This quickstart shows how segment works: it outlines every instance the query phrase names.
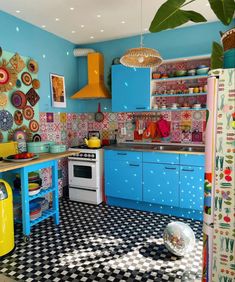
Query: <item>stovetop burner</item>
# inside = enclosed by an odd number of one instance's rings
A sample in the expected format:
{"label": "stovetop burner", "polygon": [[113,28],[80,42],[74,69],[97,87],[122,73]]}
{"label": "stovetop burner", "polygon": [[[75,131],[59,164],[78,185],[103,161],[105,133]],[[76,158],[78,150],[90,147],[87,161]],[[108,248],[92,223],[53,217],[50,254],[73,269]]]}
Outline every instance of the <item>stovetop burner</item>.
{"label": "stovetop burner", "polygon": [[101,147],[93,148],[89,148],[87,145],[83,144],[81,145],[79,145],[70,147],[70,148],[75,149],[86,149],[95,150],[103,148]]}

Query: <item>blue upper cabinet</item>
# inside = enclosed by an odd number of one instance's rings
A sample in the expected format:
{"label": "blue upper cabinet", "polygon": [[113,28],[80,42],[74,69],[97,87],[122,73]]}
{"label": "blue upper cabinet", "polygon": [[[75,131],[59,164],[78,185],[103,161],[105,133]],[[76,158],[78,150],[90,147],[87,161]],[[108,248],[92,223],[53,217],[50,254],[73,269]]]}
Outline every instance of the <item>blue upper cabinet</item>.
{"label": "blue upper cabinet", "polygon": [[112,68],[112,112],[120,112],[145,111],[150,110],[150,94],[151,76],[151,72],[150,68],[132,68],[126,67],[122,65],[113,65]]}

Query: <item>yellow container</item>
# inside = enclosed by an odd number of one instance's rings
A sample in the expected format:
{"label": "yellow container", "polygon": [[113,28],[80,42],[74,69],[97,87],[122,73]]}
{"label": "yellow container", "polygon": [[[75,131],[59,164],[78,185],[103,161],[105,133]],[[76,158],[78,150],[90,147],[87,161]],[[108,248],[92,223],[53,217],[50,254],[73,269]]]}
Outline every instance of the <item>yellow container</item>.
{"label": "yellow container", "polygon": [[13,155],[18,153],[18,144],[19,143],[11,141],[13,142],[0,143],[0,157],[6,157],[10,155]]}
{"label": "yellow container", "polygon": [[13,205],[12,190],[9,184],[5,181],[1,179],[0,180],[0,257],[1,257],[12,251],[14,248],[15,243],[14,242],[14,228],[13,209]]}

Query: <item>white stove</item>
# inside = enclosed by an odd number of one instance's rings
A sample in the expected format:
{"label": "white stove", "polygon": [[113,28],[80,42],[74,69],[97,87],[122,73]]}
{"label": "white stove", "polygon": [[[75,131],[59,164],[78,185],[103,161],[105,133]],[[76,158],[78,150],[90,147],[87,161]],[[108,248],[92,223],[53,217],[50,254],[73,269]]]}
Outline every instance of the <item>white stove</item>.
{"label": "white stove", "polygon": [[91,149],[83,145],[69,148],[69,151],[78,151],[68,158],[69,162],[68,166],[69,168],[69,197],[71,200],[88,203],[95,204],[100,204],[103,200],[103,148]]}

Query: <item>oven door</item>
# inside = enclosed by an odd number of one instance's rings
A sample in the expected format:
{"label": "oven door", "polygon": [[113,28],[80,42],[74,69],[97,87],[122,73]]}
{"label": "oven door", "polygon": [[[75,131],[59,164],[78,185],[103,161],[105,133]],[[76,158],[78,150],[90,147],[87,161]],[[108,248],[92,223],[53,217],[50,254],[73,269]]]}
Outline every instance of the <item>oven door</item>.
{"label": "oven door", "polygon": [[68,167],[69,165],[69,186],[85,188],[90,189],[96,189],[98,188],[99,180],[99,176],[97,170],[97,166],[96,162],[82,161],[73,160],[69,160]]}

